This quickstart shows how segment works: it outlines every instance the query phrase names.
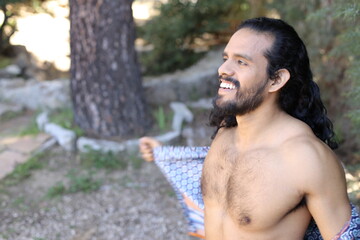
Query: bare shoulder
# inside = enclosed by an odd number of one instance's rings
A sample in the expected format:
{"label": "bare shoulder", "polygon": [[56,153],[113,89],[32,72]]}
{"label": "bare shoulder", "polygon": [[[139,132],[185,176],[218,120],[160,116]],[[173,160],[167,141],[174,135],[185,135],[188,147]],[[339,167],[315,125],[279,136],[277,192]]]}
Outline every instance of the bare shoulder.
{"label": "bare shoulder", "polygon": [[311,190],[317,191],[326,185],[330,184],[338,186],[345,186],[345,180],[344,171],[341,163],[334,152],[323,142],[319,139],[311,132],[304,131],[303,133],[296,135],[284,141],[281,151],[287,162],[289,169],[298,180],[299,184],[303,187],[304,192],[313,191]]}
{"label": "bare shoulder", "polygon": [[340,231],[341,227],[349,220],[351,211],[348,196],[345,175],[342,165],[333,151],[323,142],[314,135],[311,130],[309,131],[300,127],[295,133],[288,138],[284,142],[280,151],[282,152],[282,158],[287,167],[288,175],[293,180],[294,186],[301,195],[305,197],[307,207],[310,213],[316,222],[324,239],[332,239],[333,236]]}
{"label": "bare shoulder", "polygon": [[334,152],[323,142],[319,139],[312,133],[304,132],[306,133],[296,135],[289,138],[284,141],[282,147],[282,152],[292,160],[295,161],[300,161],[306,164],[313,164],[314,166],[318,164],[324,164],[328,165],[338,161],[336,156]]}

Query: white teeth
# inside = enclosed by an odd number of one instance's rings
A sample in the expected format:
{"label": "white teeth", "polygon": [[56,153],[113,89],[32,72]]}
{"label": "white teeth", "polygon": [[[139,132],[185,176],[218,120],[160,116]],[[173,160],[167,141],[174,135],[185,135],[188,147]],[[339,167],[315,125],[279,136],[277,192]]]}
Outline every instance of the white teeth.
{"label": "white teeth", "polygon": [[221,82],[220,87],[222,88],[231,89],[235,89],[235,86],[232,84]]}

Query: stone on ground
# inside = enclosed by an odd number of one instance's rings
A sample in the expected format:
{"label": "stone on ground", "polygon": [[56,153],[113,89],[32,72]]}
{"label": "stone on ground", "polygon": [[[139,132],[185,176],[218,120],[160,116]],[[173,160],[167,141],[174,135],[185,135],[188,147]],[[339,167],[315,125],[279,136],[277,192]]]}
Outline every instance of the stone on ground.
{"label": "stone on ground", "polygon": [[0,179],[4,178],[4,177],[12,172],[16,166],[16,164],[25,162],[28,158],[28,156],[24,154],[17,152],[15,152],[10,150],[6,150],[0,153]]}
{"label": "stone on ground", "polygon": [[64,128],[56,124],[52,123],[47,123],[44,128],[45,132],[49,134],[55,138],[58,142],[60,146],[61,146],[68,151],[74,151],[75,149],[76,134],[72,131]]}

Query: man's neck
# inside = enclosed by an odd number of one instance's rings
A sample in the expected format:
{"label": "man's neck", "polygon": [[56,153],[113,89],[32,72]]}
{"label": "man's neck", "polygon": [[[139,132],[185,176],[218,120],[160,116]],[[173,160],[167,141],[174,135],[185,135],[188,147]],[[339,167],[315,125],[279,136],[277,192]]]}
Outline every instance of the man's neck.
{"label": "man's neck", "polygon": [[237,125],[236,132],[236,144],[242,149],[249,149],[254,147],[258,144],[260,144],[265,141],[266,137],[270,132],[274,123],[282,116],[284,116],[284,112],[275,104],[268,104],[264,103],[253,111],[247,114],[239,116],[240,115],[236,116]]}

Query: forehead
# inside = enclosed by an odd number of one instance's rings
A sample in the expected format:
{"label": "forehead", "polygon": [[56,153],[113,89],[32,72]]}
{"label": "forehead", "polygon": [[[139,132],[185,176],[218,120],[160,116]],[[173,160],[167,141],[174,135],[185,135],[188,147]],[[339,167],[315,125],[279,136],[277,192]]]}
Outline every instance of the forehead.
{"label": "forehead", "polygon": [[229,41],[224,51],[226,53],[229,55],[234,54],[244,54],[248,55],[252,57],[258,57],[263,56],[265,51],[271,48],[274,38],[268,34],[264,33],[260,33],[253,30],[247,28],[239,29],[236,33],[235,32]]}

